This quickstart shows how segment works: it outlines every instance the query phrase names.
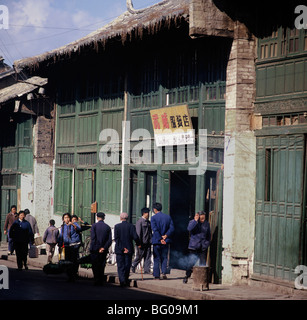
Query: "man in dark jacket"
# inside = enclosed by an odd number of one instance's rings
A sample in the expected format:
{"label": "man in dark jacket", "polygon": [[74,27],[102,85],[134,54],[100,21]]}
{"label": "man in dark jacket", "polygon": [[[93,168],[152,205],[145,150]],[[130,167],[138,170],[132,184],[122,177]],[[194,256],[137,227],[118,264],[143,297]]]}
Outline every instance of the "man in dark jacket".
{"label": "man in dark jacket", "polygon": [[167,279],[166,275],[167,271],[168,250],[169,250],[168,244],[171,243],[171,237],[174,231],[174,225],[172,220],[170,216],[161,212],[163,206],[159,203],[155,203],[153,206],[153,210],[155,214],[151,219],[151,224],[153,232],[152,240],[154,260],[153,275],[155,279],[160,279],[160,264],[161,266],[162,275],[163,279]]}
{"label": "man in dark jacket", "polygon": [[135,272],[135,270],[137,266],[141,261],[144,257],[144,273],[150,274],[151,258],[151,244],[152,234],[151,223],[149,220],[149,212],[150,212],[149,208],[144,208],[141,210],[142,216],[136,223],[136,231],[139,237],[141,244],[141,248],[137,250],[136,257],[132,264],[132,272]]}
{"label": "man in dark jacket", "polygon": [[211,238],[211,234],[209,222],[206,219],[205,212],[201,211],[196,213],[194,219],[190,221],[187,229],[190,233],[190,239],[188,248],[189,250],[188,260],[187,261],[186,276],[183,280],[183,283],[187,283],[190,276],[191,276],[193,267],[199,258],[200,260],[200,266],[206,266],[206,261],[208,249],[210,245]]}
{"label": "man in dark jacket", "polygon": [[93,224],[91,230],[91,242],[90,247],[92,266],[93,273],[94,275],[95,285],[103,285],[104,277],[104,272],[106,263],[106,259],[109,248],[112,243],[112,235],[111,228],[104,222],[105,214],[100,211],[97,215],[97,223]]}
{"label": "man in dark jacket", "polygon": [[24,211],[20,211],[18,215],[18,220],[15,221],[10,229],[10,237],[12,238],[17,258],[17,262],[18,270],[21,271],[24,264],[25,269],[28,270],[27,264],[28,244],[34,242],[34,237],[31,226],[29,222],[25,220],[25,216]]}
{"label": "man in dark jacket", "polygon": [[121,223],[115,225],[114,230],[115,246],[115,250],[117,266],[118,274],[120,282],[121,287],[125,287],[125,286],[129,285],[129,275],[132,261],[132,257],[134,252],[134,247],[133,240],[135,241],[137,246],[140,248],[140,241],[138,236],[136,232],[135,226],[127,221],[128,219],[128,213],[121,213],[120,216]]}

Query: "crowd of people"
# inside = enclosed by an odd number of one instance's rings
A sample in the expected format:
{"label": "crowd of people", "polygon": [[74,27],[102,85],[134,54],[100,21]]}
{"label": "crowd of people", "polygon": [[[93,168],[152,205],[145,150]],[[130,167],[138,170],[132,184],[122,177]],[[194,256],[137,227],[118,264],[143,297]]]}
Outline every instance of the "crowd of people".
{"label": "crowd of people", "polygon": [[[134,224],[130,223],[128,213],[120,213],[120,222],[114,226],[115,251],[118,275],[121,287],[128,286],[130,272],[135,273],[138,265],[144,260],[144,274],[151,274],[151,259],[153,253],[153,276],[155,280],[167,279],[168,267],[169,248],[174,232],[174,224],[170,216],[162,212],[162,207],[161,203],[155,203],[152,208],[154,213],[150,220],[150,208],[141,209],[141,218]],[[63,214],[61,227],[57,228],[54,220],[49,220],[49,227],[45,230],[42,240],[46,243],[47,263],[51,263],[57,246],[60,254],[63,254],[65,261],[70,262],[70,267],[66,270],[69,281],[76,281],[79,265],[79,248],[82,242],[81,232],[90,228],[91,237],[90,246],[90,259],[95,282],[95,285],[103,285],[106,261],[113,239],[111,227],[105,223],[105,215],[102,211],[96,214],[96,223],[90,226],[75,215]],[[27,269],[27,258],[29,245],[34,244],[34,235],[39,234],[36,220],[27,209],[18,213],[16,206],[12,206],[10,212],[7,216],[4,227],[4,232],[7,236],[8,242],[8,254],[16,253],[18,270]],[[210,245],[211,234],[210,227],[204,212],[197,212],[187,227],[190,234],[189,248],[189,258],[186,267],[186,275],[182,282],[187,284],[188,278],[191,276],[194,264],[199,260],[201,265],[206,265],[207,252]],[[82,221],[82,227],[78,222]]]}

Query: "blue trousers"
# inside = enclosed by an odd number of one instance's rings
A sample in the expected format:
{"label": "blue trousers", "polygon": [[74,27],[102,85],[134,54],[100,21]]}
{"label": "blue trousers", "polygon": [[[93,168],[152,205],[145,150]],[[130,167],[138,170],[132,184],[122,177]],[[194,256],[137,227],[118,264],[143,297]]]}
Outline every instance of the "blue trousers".
{"label": "blue trousers", "polygon": [[154,246],[153,244],[153,254],[154,258],[153,275],[155,277],[160,277],[160,264],[161,266],[161,270],[162,274],[166,274],[167,272],[168,252],[168,247],[167,243],[166,245],[155,244]]}
{"label": "blue trousers", "polygon": [[123,284],[127,284],[128,282],[130,271],[131,266],[132,262],[132,254],[130,253],[126,254],[122,253],[124,254],[116,254],[116,258],[118,274],[120,283]]}

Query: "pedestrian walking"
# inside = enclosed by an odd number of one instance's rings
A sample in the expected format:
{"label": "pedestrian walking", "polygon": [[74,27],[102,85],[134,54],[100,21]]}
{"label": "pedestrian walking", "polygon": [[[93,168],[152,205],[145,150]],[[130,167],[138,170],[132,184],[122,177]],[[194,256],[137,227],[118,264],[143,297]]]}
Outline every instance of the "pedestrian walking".
{"label": "pedestrian walking", "polygon": [[24,211],[25,215],[25,220],[29,222],[31,226],[33,234],[35,235],[38,234],[39,236],[39,230],[38,226],[37,221],[34,216],[33,217],[30,213],[30,210],[29,209],[25,209]]}
{"label": "pedestrian walking", "polygon": [[163,279],[167,279],[166,272],[167,274],[168,252],[169,248],[168,244],[170,244],[172,235],[174,231],[174,227],[173,222],[170,216],[162,212],[162,205],[159,203],[154,203],[153,208],[154,214],[151,219],[151,224],[153,232],[152,239],[154,260],[153,275],[155,279],[160,279],[160,264]]}
{"label": "pedestrian walking", "polygon": [[148,208],[144,208],[141,210],[142,216],[141,218],[137,220],[136,225],[136,231],[138,236],[140,240],[141,247],[136,251],[136,255],[135,259],[132,264],[132,272],[134,273],[138,264],[142,262],[141,261],[144,257],[144,273],[146,274],[150,274],[151,260],[151,246],[152,234],[151,223],[149,219],[149,215],[150,209]]}
{"label": "pedestrian walking", "polygon": [[112,232],[110,226],[104,222],[105,218],[105,214],[100,211],[97,215],[97,223],[92,224],[91,233],[91,240],[90,249],[92,265],[92,269],[94,277],[95,285],[103,285],[104,279],[104,273],[106,262],[107,255],[110,247],[112,243]]}
{"label": "pedestrian walking", "polygon": [[54,255],[55,249],[56,246],[59,233],[58,227],[57,229],[55,226],[55,222],[53,219],[49,221],[49,226],[46,230],[43,237],[43,242],[46,243],[47,259],[47,263],[52,263],[52,259]]}
{"label": "pedestrian walking", "polygon": [[23,266],[26,270],[28,269],[27,262],[28,249],[29,245],[34,242],[34,237],[31,226],[29,222],[25,220],[25,215],[24,211],[19,211],[18,218],[12,225],[9,232],[12,239],[13,243],[16,253],[18,270],[21,271]]}
{"label": "pedestrian walking", "polygon": [[67,269],[68,280],[72,282],[76,279],[78,271],[79,266],[78,262],[79,254],[80,238],[78,232],[82,231],[80,227],[77,223],[71,223],[71,216],[69,213],[65,213],[62,217],[63,223],[60,229],[57,241],[60,251],[64,248],[65,254],[65,260],[72,262],[72,266]]}
{"label": "pedestrian walking", "polygon": [[16,205],[12,205],[11,208],[10,212],[7,215],[4,225],[4,235],[7,235],[8,247],[8,255],[10,255],[14,253],[13,241],[9,234],[9,231],[12,225],[18,218],[17,209]]}
{"label": "pedestrian walking", "polygon": [[129,278],[130,270],[132,262],[132,258],[134,251],[134,247],[133,240],[135,241],[137,246],[140,247],[140,241],[138,236],[136,232],[135,226],[127,221],[128,219],[128,213],[121,213],[120,216],[121,223],[115,225],[114,230],[115,246],[115,250],[117,266],[118,274],[121,287],[129,286]]}
{"label": "pedestrian walking", "polygon": [[190,233],[190,239],[188,247],[189,253],[187,261],[186,274],[185,278],[183,279],[183,283],[188,283],[188,278],[192,275],[193,267],[199,259],[199,266],[206,266],[207,255],[209,246],[210,246],[211,236],[210,225],[206,218],[205,212],[201,211],[196,213],[194,217],[189,223],[187,228]]}

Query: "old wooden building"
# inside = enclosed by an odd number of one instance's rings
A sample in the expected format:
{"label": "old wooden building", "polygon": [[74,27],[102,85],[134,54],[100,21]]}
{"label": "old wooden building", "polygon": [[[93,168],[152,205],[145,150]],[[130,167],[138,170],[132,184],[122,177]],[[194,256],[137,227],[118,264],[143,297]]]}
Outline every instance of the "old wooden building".
{"label": "old wooden building", "polygon": [[[109,24],[87,36],[63,47],[37,56],[15,62],[15,67],[31,76],[48,78],[48,95],[55,98],[55,149],[52,186],[53,192],[52,212],[47,213],[59,221],[63,212],[75,213],[87,222],[93,222],[92,204],[97,202],[98,210],[106,213],[108,223],[112,226],[119,221],[119,212],[127,211],[133,223],[140,215],[140,209],[157,201],[162,203],[164,212],[173,218],[176,230],[171,248],[171,265],[176,268],[187,247],[188,235],[186,228],[190,217],[198,210],[209,212],[212,229],[211,264],[214,282],[236,282],[252,277],[267,277],[293,281],[295,265],[306,262],[306,101],[306,30],[296,31],[284,16],[293,6],[278,8],[277,21],[271,19],[272,11],[262,11],[258,5],[252,10],[240,1],[229,2],[220,0],[164,0],[146,9],[135,10],[130,0],[127,0],[127,11]],[[188,115],[195,132],[194,151],[185,145],[155,147],[155,125],[151,116],[155,110],[166,111],[175,106],[187,106]],[[207,156],[206,171],[200,174],[191,174],[190,168],[197,168],[203,150]],[[206,148],[202,150],[203,129],[206,129]],[[140,135],[138,129],[146,129]]]}
{"label": "old wooden building", "polygon": [[39,217],[39,227],[42,229],[48,223],[49,211],[50,213],[53,151],[52,133],[53,129],[51,112],[53,108],[50,104],[50,100],[44,96],[44,87],[49,83],[47,79],[35,76],[28,78],[23,74],[16,74],[13,69],[3,70],[0,75],[0,120],[1,124],[0,147],[0,151],[1,159],[0,164],[1,174],[1,234],[0,241],[5,241],[7,237],[3,236],[4,223],[11,206],[16,205],[19,210],[29,209],[31,213],[36,212]]}
{"label": "old wooden building", "polygon": [[[134,10],[128,0],[128,11],[108,25],[86,37],[64,47],[32,58],[16,62],[16,67],[32,75],[36,74],[48,78],[50,89],[56,97],[56,137],[55,168],[53,185],[54,195],[54,214],[59,218],[63,212],[73,212],[85,221],[92,222],[91,204],[97,202],[99,210],[107,213],[107,221],[112,225],[118,222],[119,213],[123,210],[128,212],[133,223],[140,216],[142,207],[151,205],[156,201],[162,202],[164,211],[172,216],[176,225],[176,234],[172,252],[184,253],[187,247],[188,235],[186,228],[190,217],[198,210],[217,211],[213,218],[216,224],[221,219],[222,197],[218,198],[217,190],[222,191],[222,175],[217,175],[223,163],[224,153],[226,69],[232,41],[227,37],[191,38],[190,11],[190,0],[175,1],[164,1],[145,10]],[[180,159],[176,146],[171,148],[163,147],[154,150],[154,133],[150,114],[150,110],[187,104],[197,140],[199,129],[208,129],[208,165],[206,174],[189,175],[190,165],[187,161],[187,151],[185,147]],[[129,142],[131,150],[141,141],[132,135],[139,128],[146,129],[151,135],[149,149],[141,150],[142,154],[128,153],[129,161],[123,164],[125,144]],[[108,142],[100,139],[100,133],[105,129],[115,129],[118,134],[118,150],[113,152],[114,162],[103,147]],[[125,137],[122,125],[123,120],[130,124],[130,128]],[[159,164],[154,161],[155,152],[159,152],[162,160]],[[198,147],[194,150],[195,163],[191,166],[197,166]],[[221,31],[228,36],[232,34],[232,29]],[[218,236],[218,230],[215,234],[217,248]],[[178,260],[174,255],[173,264]]]}

